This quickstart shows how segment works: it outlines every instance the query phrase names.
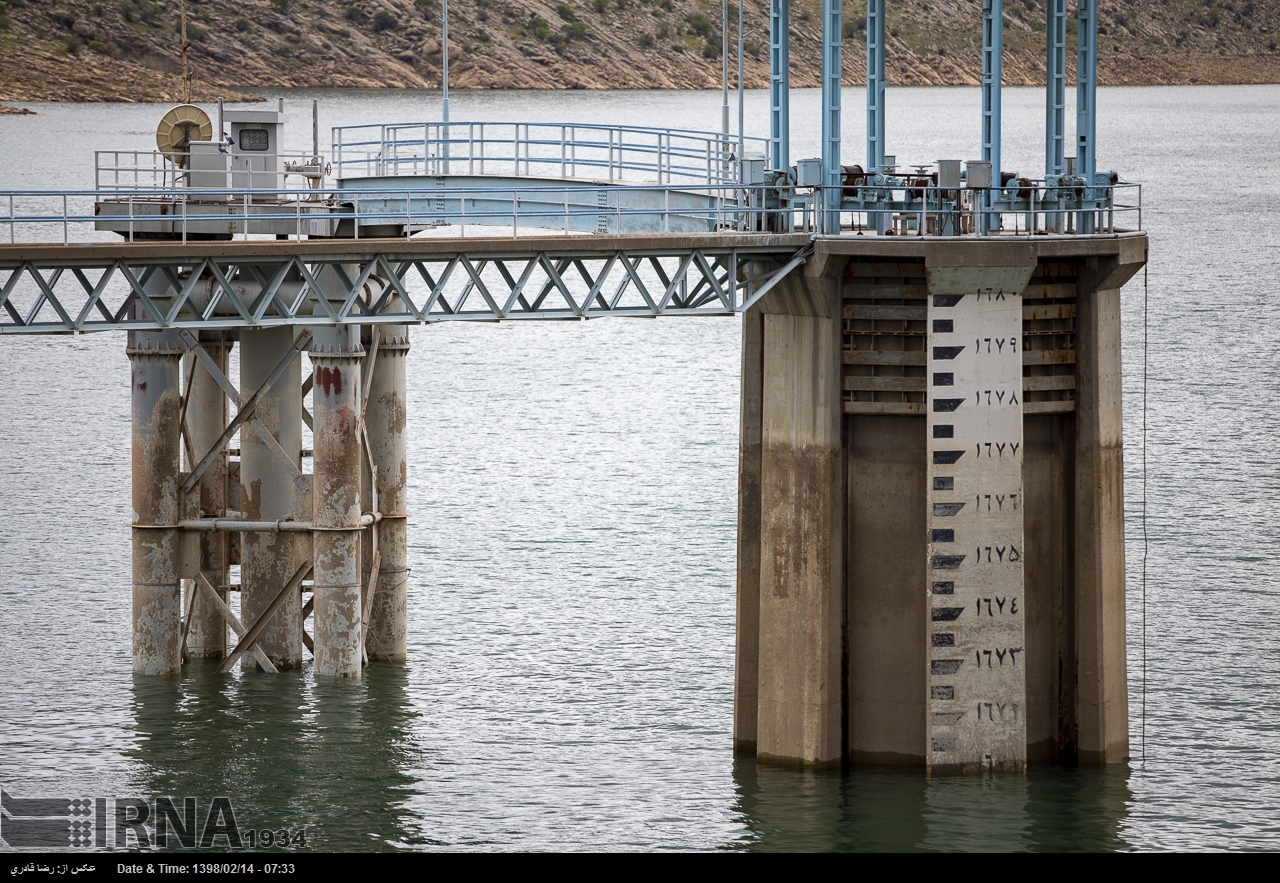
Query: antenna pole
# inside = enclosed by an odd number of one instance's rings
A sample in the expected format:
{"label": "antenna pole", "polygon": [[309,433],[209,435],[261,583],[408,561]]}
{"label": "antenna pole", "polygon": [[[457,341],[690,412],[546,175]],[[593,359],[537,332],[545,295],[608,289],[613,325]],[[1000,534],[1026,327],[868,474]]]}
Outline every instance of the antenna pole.
{"label": "antenna pole", "polygon": [[738,110],[738,148],[737,152],[739,163],[743,158],[745,144],[744,137],[744,86],[743,81],[744,59],[743,9],[741,0],[739,0],[738,7],[737,60],[737,88]]}
{"label": "antenna pole", "polygon": [[722,134],[727,136],[730,130],[729,125],[728,71],[729,32],[728,9],[728,0],[723,0],[722,17]]}
{"label": "antenna pole", "polygon": [[186,104],[190,103],[191,97],[191,80],[188,65],[187,9],[187,0],[182,0],[181,9],[181,78],[181,103]]}
{"label": "antenna pole", "polygon": [[442,7],[443,14],[442,28],[442,119],[445,124],[443,141],[444,169],[445,173],[449,174],[449,167],[450,137],[448,125],[449,119],[449,84],[448,61],[448,0],[443,0]]}

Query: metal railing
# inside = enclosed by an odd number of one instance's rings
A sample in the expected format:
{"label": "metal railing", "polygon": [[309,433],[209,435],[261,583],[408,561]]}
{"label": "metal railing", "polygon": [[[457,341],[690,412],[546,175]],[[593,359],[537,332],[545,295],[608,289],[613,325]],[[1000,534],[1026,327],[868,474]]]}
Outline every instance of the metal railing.
{"label": "metal railing", "polygon": [[[472,175],[496,174],[641,183],[713,185],[732,184],[738,182],[737,139],[717,133],[662,128],[559,123],[469,122],[460,121],[336,127],[331,131],[335,173],[341,178],[384,176],[467,174]],[[745,150],[765,155],[768,139],[747,137]]]}
{"label": "metal railing", "polygon": [[[839,201],[823,202],[830,189],[783,190],[767,185],[714,185],[693,190],[673,185],[504,185],[481,187],[346,187],[337,191],[302,191],[298,189],[208,189],[188,188],[93,191],[14,191],[0,193],[0,243],[89,241],[95,231],[110,230],[130,239],[249,238],[254,235],[302,239],[309,236],[406,237],[422,233],[468,237],[481,228],[505,228],[513,238],[527,233],[626,234],[737,232],[816,232],[823,235],[870,232],[919,236],[1105,234],[1142,229],[1140,184],[1119,184],[1066,193],[1026,184],[987,191],[960,191],[918,186],[897,194],[893,188],[839,188]],[[990,210],[982,200],[986,193],[997,195]],[[839,219],[839,228],[826,224],[833,217]]]}
{"label": "metal railing", "polygon": [[[94,153],[95,177],[95,190],[103,191],[169,190],[189,186],[194,175],[197,181],[203,176],[222,174],[221,170],[191,168],[191,154],[182,152],[164,153],[157,150],[101,150]],[[328,166],[326,158],[303,152],[261,153],[241,153],[227,154],[227,186],[237,188],[303,189],[311,186],[316,177],[302,172],[304,168],[324,170]],[[185,158],[183,164],[173,162],[172,156]]]}
{"label": "metal railing", "polygon": [[843,231],[884,233],[891,235],[956,236],[983,235],[1109,234],[1142,230],[1142,184],[1125,182],[1091,187],[1047,187],[1043,181],[1024,181],[985,189],[941,188],[933,185],[905,184],[812,189],[818,233],[837,236]]}

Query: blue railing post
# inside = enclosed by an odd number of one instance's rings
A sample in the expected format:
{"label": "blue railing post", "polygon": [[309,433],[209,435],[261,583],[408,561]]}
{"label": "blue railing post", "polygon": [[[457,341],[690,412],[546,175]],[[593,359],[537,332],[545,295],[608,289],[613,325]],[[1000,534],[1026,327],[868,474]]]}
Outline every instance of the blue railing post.
{"label": "blue railing post", "polygon": [[841,61],[842,15],[841,0],[823,0],[822,130],[823,214],[820,232],[827,235],[839,235],[839,210],[842,178],[841,155]]}
{"label": "blue railing post", "polygon": [[786,170],[789,164],[789,0],[771,0],[770,15],[770,156],[773,169]]}

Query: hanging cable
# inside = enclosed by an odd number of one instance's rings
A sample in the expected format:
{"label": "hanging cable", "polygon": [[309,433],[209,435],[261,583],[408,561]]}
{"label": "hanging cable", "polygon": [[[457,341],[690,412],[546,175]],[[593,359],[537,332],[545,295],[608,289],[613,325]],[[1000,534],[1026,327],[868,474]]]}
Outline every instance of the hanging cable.
{"label": "hanging cable", "polygon": [[1141,603],[1142,633],[1142,686],[1140,739],[1143,767],[1147,757],[1145,741],[1147,714],[1147,577],[1149,547],[1147,513],[1147,489],[1148,483],[1147,460],[1148,412],[1148,354],[1149,332],[1149,292],[1147,267],[1144,263],[1143,361],[1142,386],[1142,520],[1143,542]]}

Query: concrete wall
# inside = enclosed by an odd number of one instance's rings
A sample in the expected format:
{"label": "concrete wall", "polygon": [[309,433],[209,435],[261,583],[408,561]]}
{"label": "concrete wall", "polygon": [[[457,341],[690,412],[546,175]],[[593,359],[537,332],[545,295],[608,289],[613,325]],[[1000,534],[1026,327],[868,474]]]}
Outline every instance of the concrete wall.
{"label": "concrete wall", "polygon": [[[850,258],[895,261],[950,259],[957,268],[1034,262],[1059,285],[1057,304],[1074,295],[1074,404],[1069,412],[1024,412],[1026,743],[1029,762],[1102,763],[1124,760],[1128,755],[1127,678],[1125,653],[1123,479],[1119,289],[1146,260],[1146,238],[1140,236],[1091,238],[1053,237],[1042,241],[964,242],[822,240],[806,268],[772,293],[745,319],[739,510],[739,627],[734,742],[737,749],[771,760],[820,765],[842,762],[923,765],[926,761],[928,621],[926,554],[928,540],[926,419],[917,415],[848,413],[842,400],[840,279]],[[886,280],[905,291],[911,280]],[[1047,283],[1034,277],[1028,292]]]}
{"label": "concrete wall", "polygon": [[837,287],[830,280],[808,280],[812,304],[827,315],[797,315],[765,312],[763,323],[763,380],[761,422],[759,650],[757,756],[817,765],[839,764],[841,757],[843,571],[843,460],[841,452],[840,381],[840,318]]}
{"label": "concrete wall", "polygon": [[925,418],[912,416],[850,415],[846,452],[848,477],[847,508],[848,557],[846,567],[847,617],[847,751],[854,762],[882,764],[925,764],[927,606],[925,541],[927,534],[926,484],[923,477],[926,460]]}

